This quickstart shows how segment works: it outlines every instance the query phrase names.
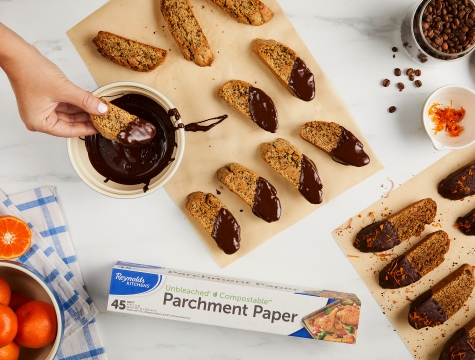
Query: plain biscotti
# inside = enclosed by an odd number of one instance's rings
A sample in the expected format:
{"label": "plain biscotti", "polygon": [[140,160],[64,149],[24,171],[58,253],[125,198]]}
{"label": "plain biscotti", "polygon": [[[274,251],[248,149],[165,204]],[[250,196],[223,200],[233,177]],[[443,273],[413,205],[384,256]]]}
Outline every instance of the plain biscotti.
{"label": "plain biscotti", "polygon": [[298,149],[285,139],[279,138],[271,143],[264,143],[260,145],[260,153],[262,158],[291,184],[295,188],[299,190],[306,200],[313,204],[318,204],[323,201],[322,192],[322,184],[316,167],[313,161],[299,151]]}
{"label": "plain biscotti", "polygon": [[254,87],[249,83],[239,80],[231,80],[224,84],[218,91],[218,96],[245,116],[250,119],[263,129],[270,132],[274,133],[278,127],[277,110],[271,98],[262,90]]}
{"label": "plain biscotti", "polygon": [[418,329],[437,326],[442,324],[460,310],[471,294],[475,285],[475,279],[472,266],[468,264],[464,264],[417,298],[411,303],[408,318],[409,323],[413,328]]}
{"label": "plain biscotti", "polygon": [[419,236],[424,230],[426,224],[430,224],[435,218],[437,211],[437,204],[432,198],[427,198],[416,202],[393,214],[382,220],[369,225],[359,231],[353,244],[356,248],[363,252],[380,252],[390,249],[404,241],[408,240],[414,236]]}
{"label": "plain biscotti", "polygon": [[253,171],[248,169],[237,163],[231,163],[217,171],[217,179],[229,188],[228,189],[240,197],[252,210],[255,215],[270,223],[280,219],[281,211],[281,206],[280,201],[277,196],[277,191],[267,180],[261,177]]}
{"label": "plain biscotti", "polygon": [[214,59],[214,55],[208,42],[193,12],[188,0],[160,0],[161,7],[161,11],[171,33],[178,45],[185,59],[191,61],[200,66],[211,66]]}
{"label": "plain biscotti", "polygon": [[137,117],[103,99],[99,99],[108,106],[108,111],[103,115],[91,115],[91,119],[94,126],[101,134],[105,138],[111,140],[117,140],[117,135],[126,128],[128,124],[133,122]]}
{"label": "plain biscotti", "polygon": [[334,161],[347,165],[359,167],[369,164],[370,160],[369,156],[363,150],[364,145],[347,129],[335,122],[314,121],[305,123],[300,130],[300,137],[319,148],[331,156]]}
{"label": "plain biscotti", "polygon": [[210,193],[206,194],[199,191],[188,194],[185,206],[190,213],[211,236],[216,242],[218,246],[227,254],[234,254],[240,247],[240,227],[232,214],[226,208],[217,197]]}
{"label": "plain biscotti", "polygon": [[97,48],[97,50],[102,56],[119,65],[141,72],[149,72],[155,69],[165,61],[167,55],[167,51],[153,46],[136,41],[105,31],[99,31],[92,41]]}
{"label": "plain biscotti", "polygon": [[252,44],[252,50],[279,80],[291,94],[305,101],[311,101],[315,96],[315,89],[314,76],[308,68],[303,60],[299,57],[295,51],[285,45],[274,40],[255,39]]}
{"label": "plain biscotti", "polygon": [[379,274],[379,284],[384,288],[394,289],[407,286],[417,281],[443,263],[445,254],[448,252],[450,245],[450,240],[446,232],[440,230],[430,234],[423,240],[402,255],[391,261]]}
{"label": "plain biscotti", "polygon": [[259,0],[211,0],[228,14],[239,22],[242,23],[257,26],[264,24],[273,18],[274,14],[266,5]]}

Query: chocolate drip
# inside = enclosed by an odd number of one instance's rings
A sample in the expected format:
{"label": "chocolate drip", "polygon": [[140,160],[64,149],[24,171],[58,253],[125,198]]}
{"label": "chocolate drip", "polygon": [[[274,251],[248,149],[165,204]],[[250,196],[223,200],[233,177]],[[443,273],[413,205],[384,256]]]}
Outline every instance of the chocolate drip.
{"label": "chocolate drip", "polygon": [[364,145],[348,130],[341,126],[340,125],[341,132],[342,132],[338,143],[335,149],[330,152],[332,159],[337,162],[346,165],[350,165],[358,167],[364,166],[370,163],[370,159],[363,149]]}
{"label": "chocolate drip", "polygon": [[314,99],[315,95],[315,87],[314,76],[310,70],[307,67],[305,63],[301,58],[297,58],[294,63],[289,82],[289,86],[297,97],[305,101],[310,101]]}
{"label": "chocolate drip", "polygon": [[395,259],[382,270],[379,274],[379,283],[382,288],[390,289],[394,289],[404,287],[409,285],[417,281],[422,277],[420,273],[415,269],[405,256],[400,256]]}
{"label": "chocolate drip", "polygon": [[457,221],[456,222],[456,226],[460,231],[466,235],[475,235],[475,209],[474,209],[469,212],[469,213],[462,217],[458,217]]}
{"label": "chocolate drip", "polygon": [[153,139],[156,134],[156,130],[155,126],[151,123],[137,117],[134,121],[129,123],[124,130],[118,133],[117,137],[119,143],[125,146],[134,146],[137,144],[144,144],[149,142]]}
{"label": "chocolate drip", "polygon": [[99,134],[85,137],[86,147],[90,161],[95,170],[107,179],[120,184],[129,185],[144,184],[144,192],[148,191],[148,185],[152,179],[167,167],[172,160],[172,156],[175,145],[175,129],[169,118],[167,113],[161,106],[151,99],[145,96],[137,94],[129,94],[111,101],[112,103],[144,120],[153,124],[156,129],[156,135],[150,142],[129,147],[122,145],[118,142],[106,139]]}
{"label": "chocolate drip", "polygon": [[251,86],[249,94],[249,108],[252,120],[260,127],[265,130],[270,132],[275,133],[278,127],[278,117],[277,110],[271,98],[263,91],[257,88]]}
{"label": "chocolate drip", "polygon": [[471,338],[469,334],[465,328],[460,328],[454,333],[450,339],[444,346],[439,356],[439,360],[448,360],[461,359],[468,360],[475,359],[475,339]]}
{"label": "chocolate drip", "polygon": [[220,248],[227,254],[232,254],[239,250],[240,246],[240,227],[233,215],[225,208],[221,208],[218,213],[211,235],[216,242],[219,248]]}
{"label": "chocolate drip", "polygon": [[170,117],[174,116],[177,121],[181,119],[181,115],[180,114],[176,108],[173,108],[168,111],[168,116]]}
{"label": "chocolate drip", "polygon": [[439,183],[438,188],[438,193],[443,197],[447,199],[454,200],[458,200],[462,199],[467,196],[475,194],[475,163],[471,163],[454,172],[449,175]]}
{"label": "chocolate drip", "polygon": [[[220,116],[208,119],[193,123],[188,124],[184,126],[185,131],[197,132],[199,131],[204,132],[209,131],[209,130],[223,121],[229,116],[225,114],[225,115]],[[209,125],[203,126],[205,125],[198,125],[206,121],[217,120],[215,119],[219,120]]]}
{"label": "chocolate drip", "polygon": [[359,231],[353,245],[362,252],[381,252],[392,248],[401,243],[397,232],[393,225],[387,220],[383,220],[369,225]]}
{"label": "chocolate drip", "polygon": [[306,200],[313,204],[320,204],[323,200],[322,194],[322,190],[323,186],[320,179],[318,175],[317,169],[313,161],[304,155],[302,155],[301,166],[301,174],[300,179],[299,190]]}
{"label": "chocolate drip", "polygon": [[432,290],[430,289],[422,294],[411,303],[409,313],[408,319],[409,323],[413,328],[418,329],[425,327],[432,327],[437,326],[443,323],[448,319],[447,315],[432,296]]}
{"label": "chocolate drip", "polygon": [[274,222],[280,219],[281,211],[281,206],[280,201],[276,195],[277,193],[276,189],[265,179],[259,176],[256,192],[254,198],[254,202],[252,212],[257,216],[269,223]]}

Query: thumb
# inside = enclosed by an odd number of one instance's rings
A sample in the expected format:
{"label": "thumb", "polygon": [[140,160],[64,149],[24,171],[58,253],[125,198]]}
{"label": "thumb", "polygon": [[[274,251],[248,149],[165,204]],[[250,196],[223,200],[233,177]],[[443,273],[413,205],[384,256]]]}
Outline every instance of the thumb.
{"label": "thumb", "polygon": [[84,90],[71,83],[70,87],[66,93],[66,97],[62,99],[63,102],[72,104],[82,109],[89,114],[98,115],[106,113],[108,110],[108,106],[90,92]]}

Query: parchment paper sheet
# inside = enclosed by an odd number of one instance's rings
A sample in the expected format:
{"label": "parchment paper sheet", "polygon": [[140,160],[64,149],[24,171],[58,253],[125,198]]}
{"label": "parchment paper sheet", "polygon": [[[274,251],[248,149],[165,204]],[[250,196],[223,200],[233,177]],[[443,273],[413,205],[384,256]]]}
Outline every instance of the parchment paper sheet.
{"label": "parchment paper sheet", "polygon": [[[215,55],[215,60],[211,67],[201,68],[189,61],[185,60],[170,33],[161,14],[158,0],[113,0],[68,31],[67,34],[99,85],[117,81],[136,81],[152,86],[167,96],[180,112],[185,124],[227,113],[229,118],[207,133],[187,133],[184,159],[177,173],[165,187],[168,193],[195,228],[219,266],[224,267],[248,253],[267,240],[311,213],[319,207],[306,202],[299,192],[260,158],[258,147],[262,142],[269,142],[279,137],[287,139],[315,162],[324,186],[324,204],[381,169],[381,164],[363,137],[348,110],[276,1],[266,0],[266,4],[275,12],[274,18],[267,24],[257,27],[238,23],[209,0],[189,0]],[[251,41],[256,38],[274,39],[288,45],[296,51],[315,75],[316,85],[316,98],[307,103],[292,96],[265,67],[251,50]],[[282,206],[282,216],[278,222],[269,224],[253,215],[250,208],[216,179],[217,169],[231,162],[237,162],[254,171],[272,183],[276,187]],[[237,219],[242,229],[240,250],[232,256],[225,255],[216,245],[214,241],[188,213],[184,206],[187,194],[196,191],[216,193],[217,188],[221,193],[220,198]],[[371,158],[371,164],[362,168],[343,166],[334,162],[325,154],[299,137],[299,129],[306,122],[314,120],[336,121],[351,131],[365,144],[365,149]],[[91,41],[100,29],[169,50],[168,58],[164,64],[150,73],[138,73],[110,62],[99,54]],[[275,134],[268,133],[229,106],[217,96],[218,89],[226,82],[233,79],[244,80],[263,90],[273,99],[279,114],[279,128]]]}
{"label": "parchment paper sheet", "polygon": [[[475,145],[465,149],[453,151],[431,166],[389,194],[388,198],[383,198],[352,218],[350,228],[346,229],[348,221],[333,232],[333,236],[349,259],[409,349],[416,359],[437,359],[444,344],[456,330],[475,316],[475,299],[473,294],[463,308],[453,317],[438,327],[416,330],[409,325],[407,320],[410,302],[433,285],[464,263],[475,265],[475,237],[465,235],[455,228],[455,221],[459,216],[463,216],[475,207],[475,197],[469,197],[461,201],[453,201],[442,198],[437,192],[438,183],[449,174],[475,159]],[[372,222],[374,213],[375,220],[379,221],[390,212],[395,212],[416,201],[428,197],[434,199],[438,204],[437,215],[433,223],[427,226],[421,237],[411,239],[386,252],[379,254],[363,253],[353,247],[353,240],[360,229]],[[440,229],[446,231],[451,239],[450,249],[441,265],[414,284],[398,290],[386,290],[379,287],[378,278],[380,270],[386,266],[390,260],[403,253],[421,240],[427,235]]]}

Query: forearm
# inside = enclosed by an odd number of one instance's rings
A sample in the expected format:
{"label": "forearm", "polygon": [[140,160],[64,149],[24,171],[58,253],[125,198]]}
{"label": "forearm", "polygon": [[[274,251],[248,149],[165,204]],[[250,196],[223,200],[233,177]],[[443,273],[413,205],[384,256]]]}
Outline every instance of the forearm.
{"label": "forearm", "polygon": [[34,48],[21,37],[13,31],[0,22],[0,66],[9,76],[14,63],[17,63],[19,59],[29,56],[31,51],[35,51]]}

